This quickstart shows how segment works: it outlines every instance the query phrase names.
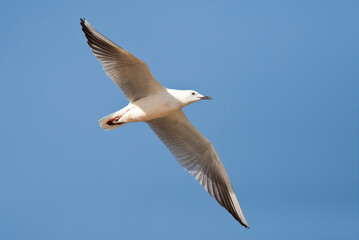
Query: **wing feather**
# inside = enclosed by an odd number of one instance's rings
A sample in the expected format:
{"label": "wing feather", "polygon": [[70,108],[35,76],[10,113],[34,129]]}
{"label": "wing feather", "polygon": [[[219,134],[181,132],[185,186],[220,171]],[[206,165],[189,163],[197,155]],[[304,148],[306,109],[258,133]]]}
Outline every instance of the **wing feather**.
{"label": "wing feather", "polygon": [[210,195],[216,199],[220,205],[227,209],[230,214],[244,226],[247,228],[249,227],[246,221],[226,172],[220,160],[216,151],[213,146],[188,120],[181,109],[173,114],[165,117],[149,121],[148,124],[167,147],[182,166],[194,176]]}
{"label": "wing feather", "polygon": [[85,33],[88,43],[97,59],[101,62],[106,73],[119,87],[130,101],[133,102],[139,99],[166,90],[152,75],[148,67],[144,62],[125,50],[113,43],[101,34],[88,23],[85,19],[81,19],[82,31]]}

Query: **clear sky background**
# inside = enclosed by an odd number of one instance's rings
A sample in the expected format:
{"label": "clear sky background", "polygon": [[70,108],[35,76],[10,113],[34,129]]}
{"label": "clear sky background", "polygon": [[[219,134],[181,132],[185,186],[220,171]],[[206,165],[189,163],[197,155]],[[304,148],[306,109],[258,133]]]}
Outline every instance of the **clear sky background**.
{"label": "clear sky background", "polygon": [[[127,239],[245,239],[251,240],[354,239],[359,238],[358,149],[359,94],[359,1],[125,1],[3,1],[0,10],[1,33],[0,74],[0,240]],[[215,101],[203,101],[184,108],[188,118],[215,146],[229,175],[251,229],[246,230],[224,209],[202,189],[192,176],[183,170],[145,123],[129,124],[116,130],[104,132],[98,125],[98,119],[125,106],[128,100],[105,74],[88,46],[80,25],[80,17],[84,17],[103,34],[147,63],[156,79],[168,88],[192,89],[214,97]]]}

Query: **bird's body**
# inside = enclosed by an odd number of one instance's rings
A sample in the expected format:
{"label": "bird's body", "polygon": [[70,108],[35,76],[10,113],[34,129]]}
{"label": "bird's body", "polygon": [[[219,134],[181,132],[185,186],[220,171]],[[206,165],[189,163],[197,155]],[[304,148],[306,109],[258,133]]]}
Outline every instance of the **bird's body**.
{"label": "bird's body", "polygon": [[219,204],[226,208],[232,215],[237,220],[248,229],[248,226],[226,172],[212,144],[191,124],[183,113],[182,108],[190,104],[200,100],[213,99],[210,97],[204,96],[193,90],[182,90],[168,89],[162,86],[152,75],[149,69],[145,63],[106,38],[97,31],[85,20],[81,18],[81,25],[90,46],[95,55],[101,62],[106,73],[121,89],[129,100],[129,104],[125,107],[99,120],[100,126],[106,130],[110,130],[132,122],[146,122],[164,143],[183,167],[196,178],[209,194],[215,198]]}
{"label": "bird's body", "polygon": [[[185,106],[189,104],[189,102],[186,98],[186,95],[193,97],[192,93],[196,93],[197,97],[202,98],[206,96],[198,95],[195,91],[185,90],[163,89],[165,90],[160,92],[159,93],[141,98],[132,103],[131,102],[125,107],[120,110],[105,117],[99,120],[100,126],[106,130],[108,130],[119,127],[124,124],[132,122],[146,122],[155,119],[167,116],[181,109]],[[113,120],[111,125],[107,124],[112,120]]]}

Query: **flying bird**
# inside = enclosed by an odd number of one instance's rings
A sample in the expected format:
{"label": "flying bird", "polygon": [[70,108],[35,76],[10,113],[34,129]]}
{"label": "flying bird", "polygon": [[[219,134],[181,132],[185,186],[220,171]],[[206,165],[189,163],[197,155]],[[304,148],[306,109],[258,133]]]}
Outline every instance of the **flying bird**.
{"label": "flying bird", "polygon": [[154,78],[145,62],[144,62],[106,38],[90,25],[85,19],[81,19],[82,30],[87,38],[87,42],[96,57],[102,64],[105,72],[119,87],[129,100],[129,104],[120,110],[106,116],[99,120],[100,126],[106,130],[111,130],[132,122],[146,122],[152,129],[167,147],[177,160],[204,188],[222,206],[244,227],[249,228],[231,184],[226,172],[215,149],[208,139],[201,134],[189,121],[182,110],[182,108],[200,100],[209,100],[213,98],[203,95],[193,90],[178,90],[165,88]]}

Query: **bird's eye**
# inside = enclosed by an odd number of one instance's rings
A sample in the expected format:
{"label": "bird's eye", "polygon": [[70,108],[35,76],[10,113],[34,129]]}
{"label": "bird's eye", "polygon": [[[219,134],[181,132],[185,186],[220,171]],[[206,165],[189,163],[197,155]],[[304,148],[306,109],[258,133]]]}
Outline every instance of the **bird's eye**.
{"label": "bird's eye", "polygon": [[192,95],[195,95],[195,92],[192,92]]}

